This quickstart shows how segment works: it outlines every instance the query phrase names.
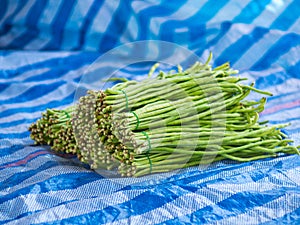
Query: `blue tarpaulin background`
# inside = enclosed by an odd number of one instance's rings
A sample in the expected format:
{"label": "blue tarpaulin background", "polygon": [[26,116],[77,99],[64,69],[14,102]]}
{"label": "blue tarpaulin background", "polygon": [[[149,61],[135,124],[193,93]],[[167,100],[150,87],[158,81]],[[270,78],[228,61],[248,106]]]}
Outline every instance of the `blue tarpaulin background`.
{"label": "blue tarpaulin background", "polygon": [[[212,224],[300,224],[300,164],[298,155],[285,155],[275,158],[243,163],[224,161],[203,169],[197,167],[184,170],[170,176],[154,175],[140,179],[121,178],[107,179],[84,166],[70,156],[54,154],[47,146],[33,146],[27,128],[48,108],[62,108],[73,104],[77,88],[86,68],[100,56],[113,48],[133,41],[150,40],[159,40],[176,43],[204,59],[210,51],[215,55],[211,63],[217,65],[229,61],[232,67],[239,70],[241,75],[255,81],[258,88],[273,92],[274,96],[270,97],[261,118],[269,120],[271,124],[291,122],[291,126],[284,130],[295,142],[295,146],[300,144],[300,0],[224,1],[178,1],[150,0],[145,1],[55,0],[0,0],[0,7],[0,224]],[[120,74],[133,79],[147,74],[151,64],[143,64],[137,67],[133,65],[123,69]]]}

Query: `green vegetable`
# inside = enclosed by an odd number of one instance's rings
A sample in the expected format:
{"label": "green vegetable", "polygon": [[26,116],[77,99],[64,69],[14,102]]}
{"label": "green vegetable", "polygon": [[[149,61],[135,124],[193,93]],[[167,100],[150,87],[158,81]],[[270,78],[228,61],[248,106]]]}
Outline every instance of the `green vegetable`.
{"label": "green vegetable", "polygon": [[54,150],[76,154],[81,161],[87,163],[94,169],[98,168],[113,169],[118,168],[118,173],[123,176],[142,176],[151,173],[164,172],[225,159],[229,159],[242,162],[277,156],[281,153],[292,154],[299,154],[298,148],[290,145],[291,141],[280,130],[289,124],[266,126],[267,121],[259,122],[259,113],[263,111],[267,100],[264,96],[259,101],[247,100],[247,96],[252,92],[270,96],[273,94],[254,88],[254,84],[249,85],[241,84],[245,79],[235,76],[239,72],[231,69],[228,63],[222,65],[213,69],[208,65],[211,55],[205,64],[197,62],[185,71],[178,65],[178,72],[160,72],[157,77],[151,78],[158,64],[154,65],[149,72],[148,77],[142,81],[130,81],[126,80],[106,90],[95,91],[89,90],[86,96],[81,97],[79,103],[65,110],[47,110],[43,117],[30,127],[31,137],[39,144],[50,144]]}

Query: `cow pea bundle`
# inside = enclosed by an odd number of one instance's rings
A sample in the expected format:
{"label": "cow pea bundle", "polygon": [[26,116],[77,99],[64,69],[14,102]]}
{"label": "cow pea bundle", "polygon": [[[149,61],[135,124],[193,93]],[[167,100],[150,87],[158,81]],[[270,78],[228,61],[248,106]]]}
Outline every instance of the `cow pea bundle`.
{"label": "cow pea bundle", "polygon": [[231,69],[228,63],[212,69],[209,63],[210,57],[205,64],[197,62],[189,68],[183,71],[178,65],[178,71],[160,72],[155,78],[151,77],[157,65],[150,70],[149,77],[141,81],[125,81],[105,90],[89,90],[86,96],[81,97],[78,103],[64,110],[50,109],[43,113],[42,118],[30,126],[31,138],[38,144],[46,144],[51,145],[53,150],[60,152],[76,154],[81,161],[90,165],[92,169],[102,168],[112,170],[116,169],[121,176],[141,176],[153,173],[166,172],[182,168],[228,159],[245,162],[270,157],[276,157],[279,153],[294,154],[299,154],[298,147],[292,146],[292,142],[281,130],[289,124],[268,125],[266,121],[259,121],[259,113],[263,111],[266,100],[265,96],[258,100],[250,100],[246,97],[252,92],[256,92],[262,95],[273,95],[254,88],[254,84],[245,85],[242,81],[247,79],[236,76],[237,71]]}

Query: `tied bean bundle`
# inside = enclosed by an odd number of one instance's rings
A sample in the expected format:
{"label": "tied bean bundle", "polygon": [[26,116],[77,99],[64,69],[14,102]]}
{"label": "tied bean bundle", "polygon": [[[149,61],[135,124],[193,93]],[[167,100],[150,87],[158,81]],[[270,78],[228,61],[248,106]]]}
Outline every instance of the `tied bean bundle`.
{"label": "tied bean bundle", "polygon": [[81,97],[78,104],[64,110],[48,110],[44,113],[42,118],[30,126],[31,136],[38,144],[45,144],[52,145],[53,150],[76,154],[81,161],[87,163],[94,169],[100,168],[111,169],[118,168],[118,173],[123,176],[141,176],[152,173],[165,172],[187,167],[210,163],[216,161],[227,159],[243,162],[270,157],[276,157],[279,153],[298,154],[298,149],[290,144],[291,142],[281,130],[289,124],[284,124],[269,126],[264,122],[259,122],[259,113],[263,111],[266,100],[264,96],[259,101],[246,100],[247,96],[253,91],[267,96],[272,94],[254,88],[253,84],[245,85],[240,82],[246,79],[235,76],[237,71],[231,69],[228,63],[212,69],[208,63],[210,58],[204,64],[197,62],[185,71],[179,66],[177,72],[172,71],[165,73],[161,71],[156,78],[150,78],[157,65],[152,68],[149,73],[149,78],[141,81],[126,81],[106,90],[94,91],[90,90],[86,96]]}

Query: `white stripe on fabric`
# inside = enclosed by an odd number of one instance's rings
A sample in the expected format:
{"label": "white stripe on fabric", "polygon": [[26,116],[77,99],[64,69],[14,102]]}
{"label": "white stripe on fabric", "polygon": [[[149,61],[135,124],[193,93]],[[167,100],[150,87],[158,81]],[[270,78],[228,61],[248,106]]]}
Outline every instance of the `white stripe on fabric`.
{"label": "white stripe on fabric", "polygon": [[[267,100],[267,105],[266,103],[265,109],[267,109],[275,106],[275,107],[280,104],[282,104],[288,102],[292,102],[297,100],[300,98],[294,93],[296,92],[291,92],[290,94],[290,92],[284,96],[279,97],[281,98],[276,98]],[[299,82],[299,87],[300,85],[300,80]]]}
{"label": "white stripe on fabric", "polygon": [[[298,172],[295,172],[300,169],[300,168],[293,168],[288,170],[284,170],[283,173],[276,170],[275,169],[270,172],[270,168],[268,171],[268,175],[266,176],[262,179],[250,182],[244,183],[234,183],[235,178],[231,183],[222,183],[222,185],[218,184],[212,184],[206,185],[213,190],[218,191],[222,193],[231,193],[233,194],[245,192],[263,192],[275,189],[279,187],[282,188],[282,187],[287,188],[293,188],[297,187],[298,184],[299,186],[300,179],[295,176]],[[244,176],[243,172],[242,174],[241,172],[240,176]]]}
{"label": "white stripe on fabric", "polygon": [[284,171],[284,174],[280,173],[279,173],[277,177],[280,177],[281,180],[286,180],[293,184],[295,186],[299,186],[300,184],[300,177],[299,175],[300,171],[300,167],[296,167],[292,169],[287,170],[289,171]]}
{"label": "white stripe on fabric", "polygon": [[60,5],[63,4],[63,1],[48,1],[47,5],[44,9],[41,15],[37,24],[37,26],[40,30],[39,36],[37,38],[33,39],[25,46],[24,45],[24,49],[41,49],[45,46],[51,41],[52,34],[52,29],[51,25],[55,17],[55,16],[60,8]]}
{"label": "white stripe on fabric", "polygon": [[[217,190],[221,192],[222,193],[229,193],[234,194],[243,192],[248,191],[257,191],[261,192],[269,190],[275,189],[277,185],[270,183],[269,179],[271,179],[268,177],[266,177],[262,179],[262,180],[249,182],[241,184],[239,183],[227,183],[223,182],[222,185],[218,184],[210,184],[207,186],[213,190]],[[241,173],[240,176],[243,176]]]}
{"label": "white stripe on fabric", "polygon": [[11,193],[17,191],[21,189],[37,183],[46,181],[52,177],[59,175],[67,175],[71,173],[79,173],[81,172],[90,173],[93,171],[89,171],[82,167],[69,165],[57,165],[59,166],[54,166],[48,169],[38,172],[29,178],[26,179],[17,184],[12,187],[8,187],[0,191],[4,194]]}
{"label": "white stripe on fabric", "polygon": [[[51,208],[46,208],[36,213],[31,214],[16,221],[21,224],[31,224],[51,222],[68,218],[83,215],[85,214],[99,211],[109,206],[111,206],[129,201],[139,195],[146,191],[144,190],[131,190],[127,191],[117,192],[116,193],[102,197],[95,197],[88,199],[83,199],[64,204],[59,205]],[[6,224],[14,224],[13,221]],[[86,190],[86,192],[90,192],[92,190]],[[66,196],[62,196],[63,198]]]}
{"label": "white stripe on fabric", "polygon": [[242,55],[241,56],[237,62],[232,65],[234,68],[246,70],[252,67],[255,63],[259,61],[264,54],[272,47],[274,43],[280,39],[282,37],[283,33],[279,31],[274,31],[272,30],[265,34],[261,39],[257,41]]}
{"label": "white stripe on fabric", "polygon": [[[8,81],[13,82],[17,81],[21,81],[21,82],[31,77],[37,76],[47,72],[51,69],[47,67],[48,68],[36,69],[35,69],[28,71],[27,72],[18,74],[17,76],[10,79],[0,79],[0,82],[4,82]],[[79,77],[83,75],[90,66],[91,65],[83,65],[83,66],[79,68],[74,70],[70,70],[65,74],[60,77],[60,80],[64,80],[68,81]],[[27,82],[22,84],[24,84],[32,86],[39,84],[51,84],[51,82],[57,82],[57,78],[50,78],[48,79],[47,79],[39,81],[25,81]],[[16,94],[18,93],[13,93]]]}
{"label": "white stripe on fabric", "polygon": [[[121,77],[128,78],[126,79],[140,80],[145,79],[149,76],[147,74],[148,72],[148,71],[143,74],[129,74],[128,72],[118,71],[116,75],[116,76]],[[155,76],[155,73],[154,74]]]}
{"label": "white stripe on fabric", "polygon": [[[299,105],[298,107],[286,108],[281,108],[269,114],[263,114],[261,115],[261,119],[265,120],[269,120],[270,122],[283,121],[288,122],[293,119],[299,118],[300,114],[299,113]],[[285,128],[286,129],[291,129],[300,128],[300,120],[294,120],[296,121],[292,121],[291,125]]]}
{"label": "white stripe on fabric", "polygon": [[[96,28],[95,31],[97,32],[104,33],[107,31],[107,28],[111,21],[111,20],[113,17],[121,2],[120,0],[116,0],[116,1],[105,2],[101,8],[98,12],[90,28],[90,30],[94,30],[95,29],[92,28]],[[101,23],[98,22],[101,21]]]}
{"label": "white stripe on fabric", "polygon": [[41,49],[45,46],[51,41],[51,37],[53,37],[52,33],[53,31],[52,26],[51,26],[55,18],[55,17],[64,1],[56,2],[58,1],[49,1],[47,6],[43,11],[40,18],[37,26],[38,26],[41,31],[38,38],[34,39],[25,46],[25,50],[26,49],[34,48]]}
{"label": "white stripe on fabric", "polygon": [[135,14],[137,14],[141,12],[142,10],[153,7],[153,6],[157,6],[161,4],[160,1],[132,1],[131,4],[131,6]]}
{"label": "white stripe on fabric", "polygon": [[[198,1],[190,0],[184,4],[177,10],[172,14],[167,16],[156,17],[152,17],[150,20],[149,28],[150,30],[156,37],[159,36],[160,29],[161,25],[165,22],[168,22],[169,20],[183,21],[188,19],[196,14],[206,2],[207,1]],[[176,23],[175,21],[173,22]]]}
{"label": "white stripe on fabric", "polygon": [[[70,83],[61,84],[58,88],[44,95],[40,96],[36,98],[33,98],[25,102],[16,103],[12,103],[2,104],[4,110],[5,109],[11,109],[27,107],[27,103],[31,105],[32,106],[38,106],[42,104],[48,103],[50,101],[61,100],[70,95],[75,89],[77,84],[75,83]],[[52,81],[47,82],[47,84],[52,85],[50,84],[55,83],[55,80],[50,80]],[[35,84],[39,84],[38,82],[34,82],[33,87],[34,85]]]}
{"label": "white stripe on fabric", "polygon": [[[224,193],[206,188],[204,188],[199,190],[194,193],[190,193],[180,196],[173,201],[165,204],[158,208],[156,208],[148,212],[128,218],[116,221],[111,223],[106,223],[111,225],[128,224],[129,220],[133,224],[154,224],[159,223],[185,215],[190,214],[198,210],[208,206],[215,205],[219,202],[229,197],[234,194],[228,193]],[[213,191],[213,195],[214,199],[212,200],[208,198],[208,194],[212,192]]]}
{"label": "white stripe on fabric", "polygon": [[[2,212],[9,209],[9,205],[18,205],[24,207],[19,207],[13,212],[7,212],[6,218],[3,218],[3,220],[8,219],[13,219],[24,213],[32,212],[45,209],[45,208],[58,207],[62,203],[76,200],[77,201],[91,199],[92,203],[99,201],[108,199],[112,199],[112,201],[105,201],[110,205],[123,203],[122,201],[119,190],[124,187],[113,182],[111,182],[107,179],[104,179],[88,183],[73,189],[69,189],[54,191],[47,192],[39,194],[29,194],[17,197],[11,200],[7,201],[0,205],[0,209],[3,208]],[[147,190],[138,189],[136,190],[123,191],[126,196],[133,196],[130,198],[124,198],[124,202],[129,199],[129,200],[141,194]],[[31,201],[31,204],[25,205],[21,205],[24,204],[24,199]],[[97,201],[93,202],[93,197]],[[108,205],[104,205],[103,208],[107,207]],[[41,204],[42,201],[46,204]],[[100,208],[97,210],[96,211],[100,210]],[[61,215],[62,217],[65,215]]]}
{"label": "white stripe on fabric", "polygon": [[266,10],[267,8],[270,12],[275,13],[277,13],[277,15],[281,14],[279,12],[280,8],[281,10],[284,6],[285,8],[287,4],[286,3],[291,1],[277,0],[273,0],[266,6]]}
{"label": "white stripe on fabric", "polygon": [[300,44],[299,46],[295,46],[289,49],[289,51],[281,55],[280,56],[279,58],[270,65],[271,68],[275,67],[279,65],[284,69],[285,68],[291,67],[298,63],[298,57],[300,50]]}
{"label": "white stripe on fabric", "polygon": [[13,26],[11,30],[6,34],[1,36],[0,39],[0,47],[4,47],[8,45],[14,41],[17,38],[23,35],[27,30],[26,26],[20,26],[25,24],[26,14],[27,16],[28,12],[34,3],[34,1],[27,1],[20,11],[14,16],[12,21],[11,22],[12,24],[16,24],[19,26]]}
{"label": "white stripe on fabric", "polygon": [[21,124],[12,126],[1,128],[0,133],[1,134],[11,134],[20,133],[28,131],[28,129],[29,125],[24,123]]}
{"label": "white stripe on fabric", "polygon": [[0,139],[0,149],[6,149],[14,145],[28,145],[32,144],[32,139],[31,141],[30,137],[26,137],[24,138],[16,138],[18,139],[4,138]]}
{"label": "white stripe on fabric", "polygon": [[[41,52],[21,51],[15,51],[10,54],[3,57],[3,64],[0,65],[0,69],[3,70],[8,70],[19,69],[20,67],[27,66],[31,64],[33,64],[57,58],[61,58],[79,54],[77,53],[79,52],[67,52],[63,51],[59,52]],[[35,71],[35,68],[30,69]],[[19,74],[22,75],[23,77],[23,74]]]}
{"label": "white stripe on fabric", "polygon": [[211,223],[212,224],[240,224],[241,222],[246,225],[260,224],[282,217],[295,210],[300,207],[300,195],[295,193],[285,193],[284,195],[268,203],[261,206],[254,207],[253,209],[247,211],[246,213],[235,216]]}
{"label": "white stripe on fabric", "polygon": [[[82,67],[83,69],[83,74],[81,79],[79,83],[79,87],[84,88],[82,87],[89,89],[102,89],[106,83],[107,82],[103,82],[103,79],[106,79],[110,77],[116,73],[117,71],[125,66],[129,66],[120,61],[116,61],[116,58],[121,57],[128,57],[128,52],[130,52],[130,50],[127,51],[126,47],[122,46],[124,47],[119,48],[117,54],[117,56],[111,56],[111,52],[108,53],[110,54],[105,54],[100,57],[91,64],[86,66],[87,67]],[[104,74],[99,73],[99,69],[103,69],[101,68],[113,68],[110,72],[112,73],[103,75]],[[135,76],[129,75],[132,79],[136,78]],[[145,74],[148,74],[149,69],[147,69]],[[153,55],[152,55],[150,59],[153,59]],[[151,51],[153,51],[152,48]]]}
{"label": "white stripe on fabric", "polygon": [[[27,72],[18,74],[16,77],[9,79],[0,79],[0,82],[3,81],[7,80],[13,83],[14,82],[19,81],[23,83],[15,83],[16,86],[19,85],[19,89],[21,87],[34,87],[35,85],[42,84],[49,84],[54,83],[58,81],[58,79],[54,77],[50,78],[45,77],[45,79],[41,80],[24,81],[32,77],[38,76],[51,70],[47,66],[47,68],[37,69],[35,71],[35,69],[28,71]],[[83,66],[78,69],[72,70],[70,70],[66,73],[60,76],[60,80],[63,81],[69,81],[76,78],[80,77],[85,71],[87,69],[89,65],[85,66]],[[12,93],[12,95],[18,95],[18,93]],[[10,93],[7,90],[4,91],[9,93],[6,93],[6,94]],[[23,93],[23,90],[19,90],[17,91],[22,91]]]}
{"label": "white stripe on fabric", "polygon": [[0,26],[2,26],[2,23],[10,16],[11,16],[16,9],[18,5],[19,4],[16,4],[11,1],[9,1],[8,4],[8,6],[5,12],[5,14],[1,20],[0,21]]}
{"label": "white stripe on fabric", "polygon": [[[22,81],[21,82],[31,77],[40,75],[49,71],[51,69],[49,68],[43,68],[41,69],[35,69],[28,71],[27,72],[18,74],[18,76],[11,78],[0,79],[0,82],[4,82],[11,83],[18,81]],[[19,93],[15,93],[10,91],[11,90],[10,85],[5,91],[6,96],[2,96],[2,98],[0,98],[2,100],[8,99],[18,95],[20,92]],[[26,87],[27,85],[24,85],[24,89]],[[24,91],[22,90],[21,92],[23,93]],[[26,84],[30,83],[32,82],[29,82]],[[35,83],[38,84],[38,82]],[[42,84],[42,81],[41,82]]]}
{"label": "white stripe on fabric", "polygon": [[278,85],[270,86],[266,87],[265,90],[270,92],[276,94],[276,96],[282,95],[283,94],[287,94],[287,93],[299,91],[300,87],[300,79],[292,78],[288,79],[287,79],[282,83]]}
{"label": "white stripe on fabric", "polygon": [[127,223],[134,224],[152,224],[161,223],[167,220],[173,219],[180,216],[192,213],[193,211],[215,204],[215,202],[213,202],[206,197],[204,191],[209,191],[205,187],[203,190],[196,193],[190,193],[183,196],[178,197],[177,199],[170,203],[168,203],[159,208],[157,208],[149,212],[136,216],[132,216],[128,218],[111,223],[106,224],[129,224]]}
{"label": "white stripe on fabric", "polygon": [[[3,91],[0,90],[0,99],[1,101],[6,100],[10,100],[8,99],[14,98],[20,95],[28,90],[32,86],[28,86],[23,84],[11,83],[10,86]],[[1,121],[1,117],[0,119]]]}
{"label": "white stripe on fabric", "polygon": [[30,1],[25,1],[25,5],[22,6],[22,8],[17,15],[13,18],[12,23],[13,24],[21,25],[25,24],[25,22],[26,18],[29,13],[30,10],[36,1],[32,0]]}
{"label": "white stripe on fabric", "polygon": [[[206,30],[210,30],[214,31],[210,33],[205,35],[204,37],[205,39],[205,43],[209,43],[218,35],[222,28],[222,24],[220,23],[216,23],[218,24],[205,24]],[[202,57],[206,56],[206,60],[209,55],[211,50],[209,49],[205,49],[203,53]],[[197,51],[199,47],[199,46],[196,45],[198,44],[194,44],[193,43],[194,47],[193,51]]]}
{"label": "white stripe on fabric", "polygon": [[300,34],[300,18],[298,18],[289,29],[287,32],[289,33],[293,32],[298,34],[299,36]]}
{"label": "white stripe on fabric", "polygon": [[222,19],[226,18],[226,21],[231,21],[238,15],[239,15],[244,8],[250,1],[251,0],[245,0],[241,1],[229,1],[226,5],[222,7],[223,8],[216,13],[206,24],[218,23],[222,22]]}
{"label": "white stripe on fabric", "polygon": [[24,50],[38,49],[38,50],[42,49],[48,44],[50,40],[51,34],[48,34],[47,37],[48,38],[42,37],[46,35],[40,35],[36,38],[32,40],[26,45],[24,46]]}
{"label": "white stripe on fabric", "polygon": [[270,27],[271,24],[277,19],[278,15],[280,15],[292,1],[290,0],[272,0],[265,8],[263,12],[253,20],[252,24],[259,26],[266,27]]}
{"label": "white stripe on fabric", "polygon": [[[300,129],[299,131],[291,133],[290,135],[289,133],[289,138],[292,138],[290,139],[295,140],[294,143],[295,146],[299,146],[300,144]],[[299,172],[298,175],[295,177],[299,177]]]}
{"label": "white stripe on fabric", "polygon": [[222,54],[222,52],[232,45],[234,43],[240,39],[243,35],[246,35],[251,34],[254,28],[253,26],[245,26],[245,24],[234,24],[230,29],[227,34],[228,35],[223,36],[212,48],[213,55],[213,59],[216,58]]}
{"label": "white stripe on fabric", "polygon": [[74,91],[75,91],[77,84],[73,83],[68,83],[60,86],[60,87],[53,91],[38,98],[33,99],[29,101],[20,103],[6,104],[2,105],[3,108],[7,110],[8,109],[13,109],[25,107],[29,105],[32,107],[42,105],[40,104],[45,104],[49,102],[54,101],[61,100],[68,96]]}
{"label": "white stripe on fabric", "polygon": [[[66,162],[70,161],[69,159],[59,158],[55,155],[51,155],[51,157],[50,158],[48,154],[46,158],[44,155],[44,154],[39,155],[35,156],[35,158],[27,162],[26,161],[26,166],[23,165],[8,167],[5,168],[0,170],[3,175],[0,179],[0,183],[4,181],[10,177],[18,173],[22,173],[38,169],[39,168],[45,164],[49,162]],[[26,158],[26,157],[27,156],[23,157]],[[32,154],[34,153],[33,151]]]}
{"label": "white stripe on fabric", "polygon": [[[15,97],[19,96],[25,92],[29,89],[33,87],[36,84],[35,81],[33,85],[31,82],[29,86],[28,83],[14,83],[12,82],[8,88],[7,88],[3,91],[0,90],[0,100],[8,100]],[[48,71],[48,69],[42,69],[43,73],[44,72]],[[25,73],[25,75],[28,75],[28,73]],[[12,81],[17,81],[13,79],[12,79]],[[34,75],[38,75],[35,73],[34,73]],[[31,70],[30,72],[32,72]],[[35,72],[37,71],[33,71]],[[25,77],[24,79],[26,79]],[[1,117],[0,119],[1,121]]]}
{"label": "white stripe on fabric", "polygon": [[[24,147],[19,150],[16,150],[11,153],[11,154],[0,157],[0,162],[1,162],[0,166],[2,166],[4,164],[8,164],[13,163],[16,161],[21,160],[24,158],[25,158],[31,154],[39,150],[41,150],[41,148],[34,147],[28,146]],[[9,144],[2,147],[0,144],[0,150],[4,148],[9,148]],[[18,144],[22,144],[24,143],[20,143]]]}
{"label": "white stripe on fabric", "polygon": [[41,28],[47,26],[51,26],[52,23],[58,11],[63,3],[63,1],[56,1],[50,0],[52,1],[48,1],[48,3],[46,7],[44,9],[38,22],[38,27]]}
{"label": "white stripe on fabric", "polygon": [[[217,173],[197,180],[189,184],[193,185],[197,185],[210,181],[225,177],[234,177],[243,176],[243,174],[246,174],[251,173],[258,170],[264,172],[264,171],[268,171],[272,168],[277,166],[276,165],[283,159],[277,158],[273,158],[272,160],[266,161],[253,161],[250,163],[246,163],[242,166],[238,165],[242,165],[240,163],[232,164],[232,161],[230,166],[227,164],[222,165],[222,162],[220,162],[216,165],[221,164],[219,169],[218,167],[213,170],[221,171]],[[224,166],[228,166],[226,170],[222,169],[220,169]],[[236,170],[236,166],[240,167]]]}
{"label": "white stripe on fabric", "polygon": [[[51,193],[44,193],[39,195],[35,194],[31,194],[23,196],[17,198],[12,201],[6,202],[0,206],[1,211],[5,213],[7,211],[3,216],[2,220],[14,219],[18,216],[24,213],[33,212],[42,210],[42,213],[44,210],[48,211],[50,207],[54,209],[61,208],[61,204],[64,203],[66,206],[74,207],[76,204],[79,209],[83,207],[78,207],[79,203],[80,204],[79,200],[95,206],[91,207],[87,207],[87,213],[97,211],[114,204],[122,203],[131,198],[126,196],[135,197],[145,191],[141,190],[136,190],[124,191],[121,195],[120,192],[114,193],[113,192],[107,195],[101,194],[100,196],[96,194],[99,191],[91,192],[90,189],[84,188],[80,188],[81,193],[78,197],[74,192],[78,194],[77,189],[67,190],[58,192],[54,195]],[[80,210],[75,209],[73,214],[67,216],[76,216],[86,214]],[[66,217],[64,209],[59,214],[61,220]],[[8,207],[12,205],[17,205],[16,210],[12,211]],[[41,218],[39,219],[43,221],[48,222],[53,221],[53,218],[47,218],[46,221]],[[77,203],[65,203],[63,202],[74,201]],[[47,205],[40,204],[40,202],[47,202]],[[106,199],[111,201],[104,202]],[[94,186],[90,188],[95,189]],[[41,212],[36,214],[42,214]],[[32,215],[36,215],[35,213]],[[26,216],[24,219],[26,220]]]}
{"label": "white stripe on fabric", "polygon": [[37,119],[41,117],[42,112],[44,112],[44,110],[38,110],[34,112],[25,112],[15,113],[15,114],[0,118],[0,125],[1,127],[2,123],[14,122],[24,118],[29,119]]}
{"label": "white stripe on fabric", "polygon": [[27,29],[28,28],[22,27],[13,27],[9,32],[4,35],[3,34],[0,38],[0,47],[5,47],[10,44],[17,38],[21,36],[25,33],[26,33]]}
{"label": "white stripe on fabric", "polygon": [[[40,69],[35,69],[28,71],[24,73],[18,74],[18,76],[16,77],[10,78],[0,79],[0,82],[10,83],[10,82],[12,83],[9,88],[8,87],[5,91],[6,96],[0,96],[0,100],[3,100],[11,98],[18,95],[20,93],[22,93],[26,90],[18,90],[19,92],[17,93],[11,92],[11,85],[14,85],[13,82],[20,81],[22,82],[23,81],[33,76],[36,76],[47,72],[51,69],[49,68],[44,68]],[[21,85],[19,84],[14,84],[17,85]],[[10,95],[9,93],[10,91]]]}
{"label": "white stripe on fabric", "polygon": [[[8,116],[7,116],[0,118],[0,125],[2,125],[2,123],[13,122],[26,118],[27,119],[39,119],[41,116],[42,112],[45,112],[45,110],[38,110],[34,112],[17,112]],[[66,105],[61,105],[58,107],[55,108],[59,109],[64,109],[70,106],[70,104],[64,104]],[[28,128],[30,124],[27,124]],[[14,126],[13,124],[12,126]]]}
{"label": "white stripe on fabric", "polygon": [[93,2],[94,1],[76,1],[69,19],[68,20],[64,28],[62,44],[61,48],[64,49],[71,49],[78,46],[79,40],[80,29],[84,20],[84,18],[86,15]]}
{"label": "white stripe on fabric", "polygon": [[239,73],[242,77],[246,77],[250,79],[254,79],[254,80],[250,82],[255,82],[256,80],[257,79],[261,77],[266,77],[271,75],[272,74],[279,73],[283,72],[283,68],[279,67],[272,67],[274,68],[269,68],[265,70],[253,71],[245,70],[247,71],[242,71]]}
{"label": "white stripe on fabric", "polygon": [[105,1],[98,12],[93,21],[86,34],[85,33],[86,39],[85,48],[88,50],[97,50],[100,42],[101,42],[101,38],[106,31],[114,15],[114,13],[117,9],[120,3],[120,0],[116,1]]}
{"label": "white stripe on fabric", "polygon": [[293,141],[294,139],[293,146],[298,147],[296,146],[300,146],[300,133],[298,130],[298,132],[290,134],[289,137],[289,139],[290,137]]}
{"label": "white stripe on fabric", "polygon": [[137,40],[138,34],[138,29],[139,29],[137,20],[135,16],[133,15],[132,14],[128,20],[127,26],[125,30],[121,36],[120,38],[120,42],[123,43],[133,42],[133,41]]}

